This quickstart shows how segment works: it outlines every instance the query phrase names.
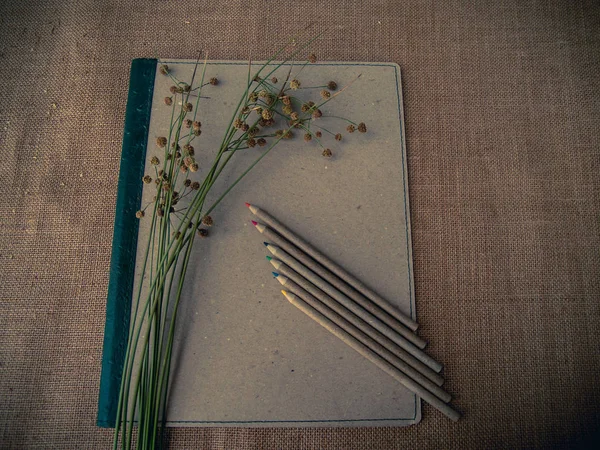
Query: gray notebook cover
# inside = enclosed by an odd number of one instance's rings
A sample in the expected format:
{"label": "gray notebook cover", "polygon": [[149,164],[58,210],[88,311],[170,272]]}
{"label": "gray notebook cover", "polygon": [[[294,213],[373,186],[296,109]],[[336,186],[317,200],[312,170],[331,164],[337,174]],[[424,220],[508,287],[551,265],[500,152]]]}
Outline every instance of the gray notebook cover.
{"label": "gray notebook cover", "polygon": [[[170,426],[401,426],[419,423],[421,416],[420,399],[287,302],[280,292],[281,286],[272,276],[263,239],[250,222],[253,217],[243,202],[250,202],[266,210],[415,319],[407,175],[400,70],[396,64],[325,62],[307,66],[298,77],[304,86],[321,86],[334,79],[341,88],[361,74],[359,80],[323,108],[323,115],[344,116],[356,122],[365,121],[369,132],[348,134],[344,120],[323,117],[319,122],[325,128],[344,137],[340,143],[324,131],[322,141],[335,154],[330,160],[323,157],[317,142],[305,143],[300,132],[291,141],[284,141],[259,163],[214,211],[210,237],[196,242],[179,313],[168,417]],[[219,77],[220,85],[205,87],[199,113],[203,134],[194,143],[200,167],[208,167],[246,83],[247,62],[215,61],[208,63],[206,77]],[[146,157],[163,155],[155,147],[156,136],[167,135],[171,109],[164,105],[163,98],[169,95],[170,78],[156,74]],[[213,189],[213,200],[264,150],[258,147],[238,153]],[[165,61],[180,80],[190,80],[194,63],[189,61]],[[140,220],[138,261],[142,259],[148,221]],[[319,88],[296,91],[308,100],[319,96]],[[144,189],[143,205],[152,198],[154,189]],[[275,73],[280,80],[286,78],[288,64]]]}

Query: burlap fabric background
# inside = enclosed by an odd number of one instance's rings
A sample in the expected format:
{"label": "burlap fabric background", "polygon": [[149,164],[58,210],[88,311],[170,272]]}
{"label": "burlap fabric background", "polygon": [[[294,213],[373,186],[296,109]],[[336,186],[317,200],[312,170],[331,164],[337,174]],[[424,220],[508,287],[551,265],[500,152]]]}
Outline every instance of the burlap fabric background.
{"label": "burlap fabric background", "polygon": [[0,242],[0,431],[2,448],[106,448],[112,432],[96,428],[95,423],[115,197],[130,60],[138,56],[193,57],[201,47],[217,59],[267,58],[274,47],[311,21],[317,30],[330,29],[313,48],[322,60],[397,61],[403,70],[417,306],[422,332],[433,356],[446,364],[447,389],[457,396],[455,404],[466,415],[455,425],[426,405],[422,424],[408,429],[180,429],[170,432],[172,448],[244,449],[257,448],[337,448],[344,449],[409,448],[586,447],[596,440],[600,421],[600,126],[600,10],[598,2],[447,1],[439,2],[349,1],[344,3],[239,1],[192,2],[53,1],[5,2],[0,5],[0,131],[2,184]]}

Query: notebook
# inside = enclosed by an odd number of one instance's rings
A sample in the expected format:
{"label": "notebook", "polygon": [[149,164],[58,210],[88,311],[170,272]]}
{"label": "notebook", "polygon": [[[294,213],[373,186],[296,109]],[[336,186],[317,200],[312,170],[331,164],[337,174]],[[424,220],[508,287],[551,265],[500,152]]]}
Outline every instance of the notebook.
{"label": "notebook", "polygon": [[[322,143],[333,151],[333,158],[322,157],[322,148],[313,140],[307,144],[299,133],[270,152],[229,194],[211,215],[215,223],[208,238],[195,242],[178,318],[168,411],[168,426],[227,427],[309,427],[404,426],[419,423],[422,414],[420,399],[286,301],[272,275],[262,237],[249,222],[253,217],[244,203],[249,202],[263,208],[375,290],[408,315],[416,319],[412,264],[408,187],[400,66],[388,63],[320,62],[305,67],[299,75],[306,99],[317,98],[322,86],[332,79],[341,87],[354,83],[323,108]],[[117,199],[97,424],[106,427],[113,426],[126,344],[133,289],[140,281],[139,261],[147,235],[147,221],[135,219],[135,212],[154,195],[151,189],[143,189],[142,176],[146,173],[149,157],[157,153],[155,139],[168,131],[170,109],[163,104],[173,81],[158,72],[159,62],[153,59],[137,59],[132,62]],[[205,77],[218,77],[219,85],[205,88],[199,114],[203,132],[195,147],[201,169],[211,160],[246,84],[248,63],[243,61],[209,61]],[[211,191],[213,200],[265,149],[258,147],[239,151]],[[180,79],[190,79],[194,66],[194,60],[163,60]],[[367,125],[368,133],[347,133],[345,120],[330,116],[341,116]],[[286,63],[274,76],[284,79],[290,66]],[[339,142],[330,133],[343,135]]]}

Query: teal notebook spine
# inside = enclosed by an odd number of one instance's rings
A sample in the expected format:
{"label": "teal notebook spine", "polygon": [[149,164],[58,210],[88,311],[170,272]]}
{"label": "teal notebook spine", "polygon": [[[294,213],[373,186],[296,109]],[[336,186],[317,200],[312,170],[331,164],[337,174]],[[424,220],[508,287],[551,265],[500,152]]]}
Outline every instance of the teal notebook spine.
{"label": "teal notebook spine", "polygon": [[145,160],[157,63],[157,59],[134,59],[131,65],[129,90],[125,118],[124,132],[117,194],[113,240],[107,300],[105,330],[98,406],[97,425],[101,427],[115,427],[118,399],[129,332],[138,231],[138,220],[134,215],[140,206],[143,186],[142,179]]}

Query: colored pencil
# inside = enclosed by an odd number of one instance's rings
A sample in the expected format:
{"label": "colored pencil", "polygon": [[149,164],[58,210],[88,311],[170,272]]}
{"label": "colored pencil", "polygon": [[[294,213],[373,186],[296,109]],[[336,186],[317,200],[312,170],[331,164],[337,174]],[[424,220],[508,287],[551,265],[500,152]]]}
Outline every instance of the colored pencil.
{"label": "colored pencil", "polygon": [[253,224],[266,240],[276,245],[281,248],[294,258],[321,277],[345,295],[353,300],[371,314],[389,326],[416,346],[421,349],[425,348],[426,342],[403,324],[353,288],[334,274],[300,250],[284,238],[265,225],[252,220]]}
{"label": "colored pencil", "polygon": [[[440,387],[444,379],[439,375],[413,358],[418,364],[427,371],[427,375],[408,363],[405,359],[398,356],[395,351],[390,351],[378,338],[382,335],[373,337],[367,330],[375,331],[357,317],[342,307],[340,312],[334,305],[340,306],[334,300],[317,290],[317,295],[313,295],[310,291],[304,289],[302,285],[298,284],[284,275],[274,272],[275,277],[286,290],[297,295],[330,320],[377,353],[397,368],[416,381],[445,402],[450,401],[451,396]],[[347,314],[353,316],[359,323],[353,320]],[[408,357],[412,358],[412,356],[404,352]]]}
{"label": "colored pencil", "polygon": [[409,328],[414,331],[418,328],[418,324],[411,318],[405,315],[378,294],[326,256],[310,245],[290,230],[275,218],[263,210],[254,205],[246,203],[246,205],[254,215],[261,219],[261,221],[270,227],[294,245],[309,255],[316,261],[328,269],[351,286]]}
{"label": "colored pencil", "polygon": [[271,259],[271,263],[279,275],[292,281],[308,292],[331,309],[340,315],[391,352],[438,385],[441,386],[444,382],[443,377],[385,336],[369,325],[368,323],[336,301],[331,297],[319,289],[285,264],[277,259]]}
{"label": "colored pencil", "polygon": [[318,288],[365,321],[382,334],[394,342],[430,368],[437,372],[441,371],[442,365],[436,361],[402,336],[358,305],[349,298],[335,288],[278,247],[268,244],[267,248],[271,253],[301,275]]}
{"label": "colored pencil", "polygon": [[449,405],[434,395],[418,383],[406,375],[358,340],[345,331],[318,311],[313,308],[295,294],[282,290],[282,292],[287,299],[291,303],[307,315],[359,353],[395,379],[408,389],[420,397],[435,408],[454,421],[460,420],[460,413],[455,410]]}

